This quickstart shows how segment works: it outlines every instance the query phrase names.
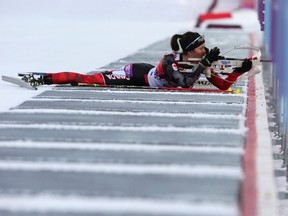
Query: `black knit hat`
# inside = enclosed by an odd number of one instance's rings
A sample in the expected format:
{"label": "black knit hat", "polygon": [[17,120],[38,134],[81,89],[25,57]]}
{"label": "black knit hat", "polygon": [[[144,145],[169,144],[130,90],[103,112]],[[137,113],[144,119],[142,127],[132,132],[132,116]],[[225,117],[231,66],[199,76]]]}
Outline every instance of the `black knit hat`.
{"label": "black knit hat", "polygon": [[200,33],[192,32],[187,32],[187,33],[182,36],[182,37],[177,40],[179,47],[179,51],[177,52],[187,52],[192,50],[196,48],[206,42],[204,36],[199,34]]}

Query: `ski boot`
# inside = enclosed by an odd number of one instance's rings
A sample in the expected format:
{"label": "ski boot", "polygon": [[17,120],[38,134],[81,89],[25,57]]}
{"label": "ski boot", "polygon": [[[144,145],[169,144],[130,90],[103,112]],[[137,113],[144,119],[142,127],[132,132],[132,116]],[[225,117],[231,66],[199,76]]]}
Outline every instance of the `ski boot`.
{"label": "ski boot", "polygon": [[44,85],[45,83],[44,84],[45,73],[26,73],[22,74],[20,73],[17,75],[22,77],[21,80],[23,80],[23,81],[28,83],[32,86],[36,87],[37,86]]}

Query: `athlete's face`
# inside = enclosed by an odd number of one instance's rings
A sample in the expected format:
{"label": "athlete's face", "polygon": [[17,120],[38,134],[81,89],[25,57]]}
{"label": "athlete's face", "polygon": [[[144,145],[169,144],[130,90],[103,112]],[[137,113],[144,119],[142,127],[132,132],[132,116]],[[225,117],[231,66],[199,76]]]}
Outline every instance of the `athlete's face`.
{"label": "athlete's face", "polygon": [[206,53],[205,47],[205,43],[204,43],[193,50],[188,52],[181,57],[183,57],[183,61],[188,61],[189,58],[202,58]]}
{"label": "athlete's face", "polygon": [[202,58],[206,53],[205,47],[205,43],[201,45],[196,48],[190,52],[190,57],[188,58]]}

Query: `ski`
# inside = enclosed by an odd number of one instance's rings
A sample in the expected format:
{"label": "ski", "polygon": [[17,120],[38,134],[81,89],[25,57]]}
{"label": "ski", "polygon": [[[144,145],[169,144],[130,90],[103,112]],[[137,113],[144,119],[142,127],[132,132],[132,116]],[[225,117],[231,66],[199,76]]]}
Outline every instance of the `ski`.
{"label": "ski", "polygon": [[18,76],[22,78],[17,78],[3,75],[2,78],[3,81],[15,84],[21,87],[23,87],[30,90],[37,90],[37,86],[41,85],[42,83],[39,82],[39,79],[38,79],[33,76],[40,76],[38,77],[45,75],[45,73],[43,72],[25,72],[21,73],[18,73]]}
{"label": "ski", "polygon": [[26,82],[18,78],[8,76],[2,75],[2,80],[6,82],[12,83],[24,88],[31,90],[37,90],[37,87],[33,86]]}

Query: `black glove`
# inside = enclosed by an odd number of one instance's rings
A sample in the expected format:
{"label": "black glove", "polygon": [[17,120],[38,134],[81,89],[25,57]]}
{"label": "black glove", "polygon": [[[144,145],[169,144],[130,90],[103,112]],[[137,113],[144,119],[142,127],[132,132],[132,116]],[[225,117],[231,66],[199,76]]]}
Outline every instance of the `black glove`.
{"label": "black glove", "polygon": [[252,61],[248,59],[245,59],[242,64],[242,67],[236,67],[234,70],[234,72],[239,73],[244,73],[250,70],[251,70],[252,66]]}
{"label": "black glove", "polygon": [[[219,55],[217,60],[221,60],[226,59],[224,58],[226,57],[222,56]],[[204,47],[204,48],[206,52],[206,56],[209,52],[209,49],[206,47]]]}
{"label": "black glove", "polygon": [[218,61],[218,57],[220,53],[220,49],[216,47],[212,49],[211,49],[209,53],[205,55],[201,62],[205,67],[210,67],[212,62],[216,61],[217,59]]}

